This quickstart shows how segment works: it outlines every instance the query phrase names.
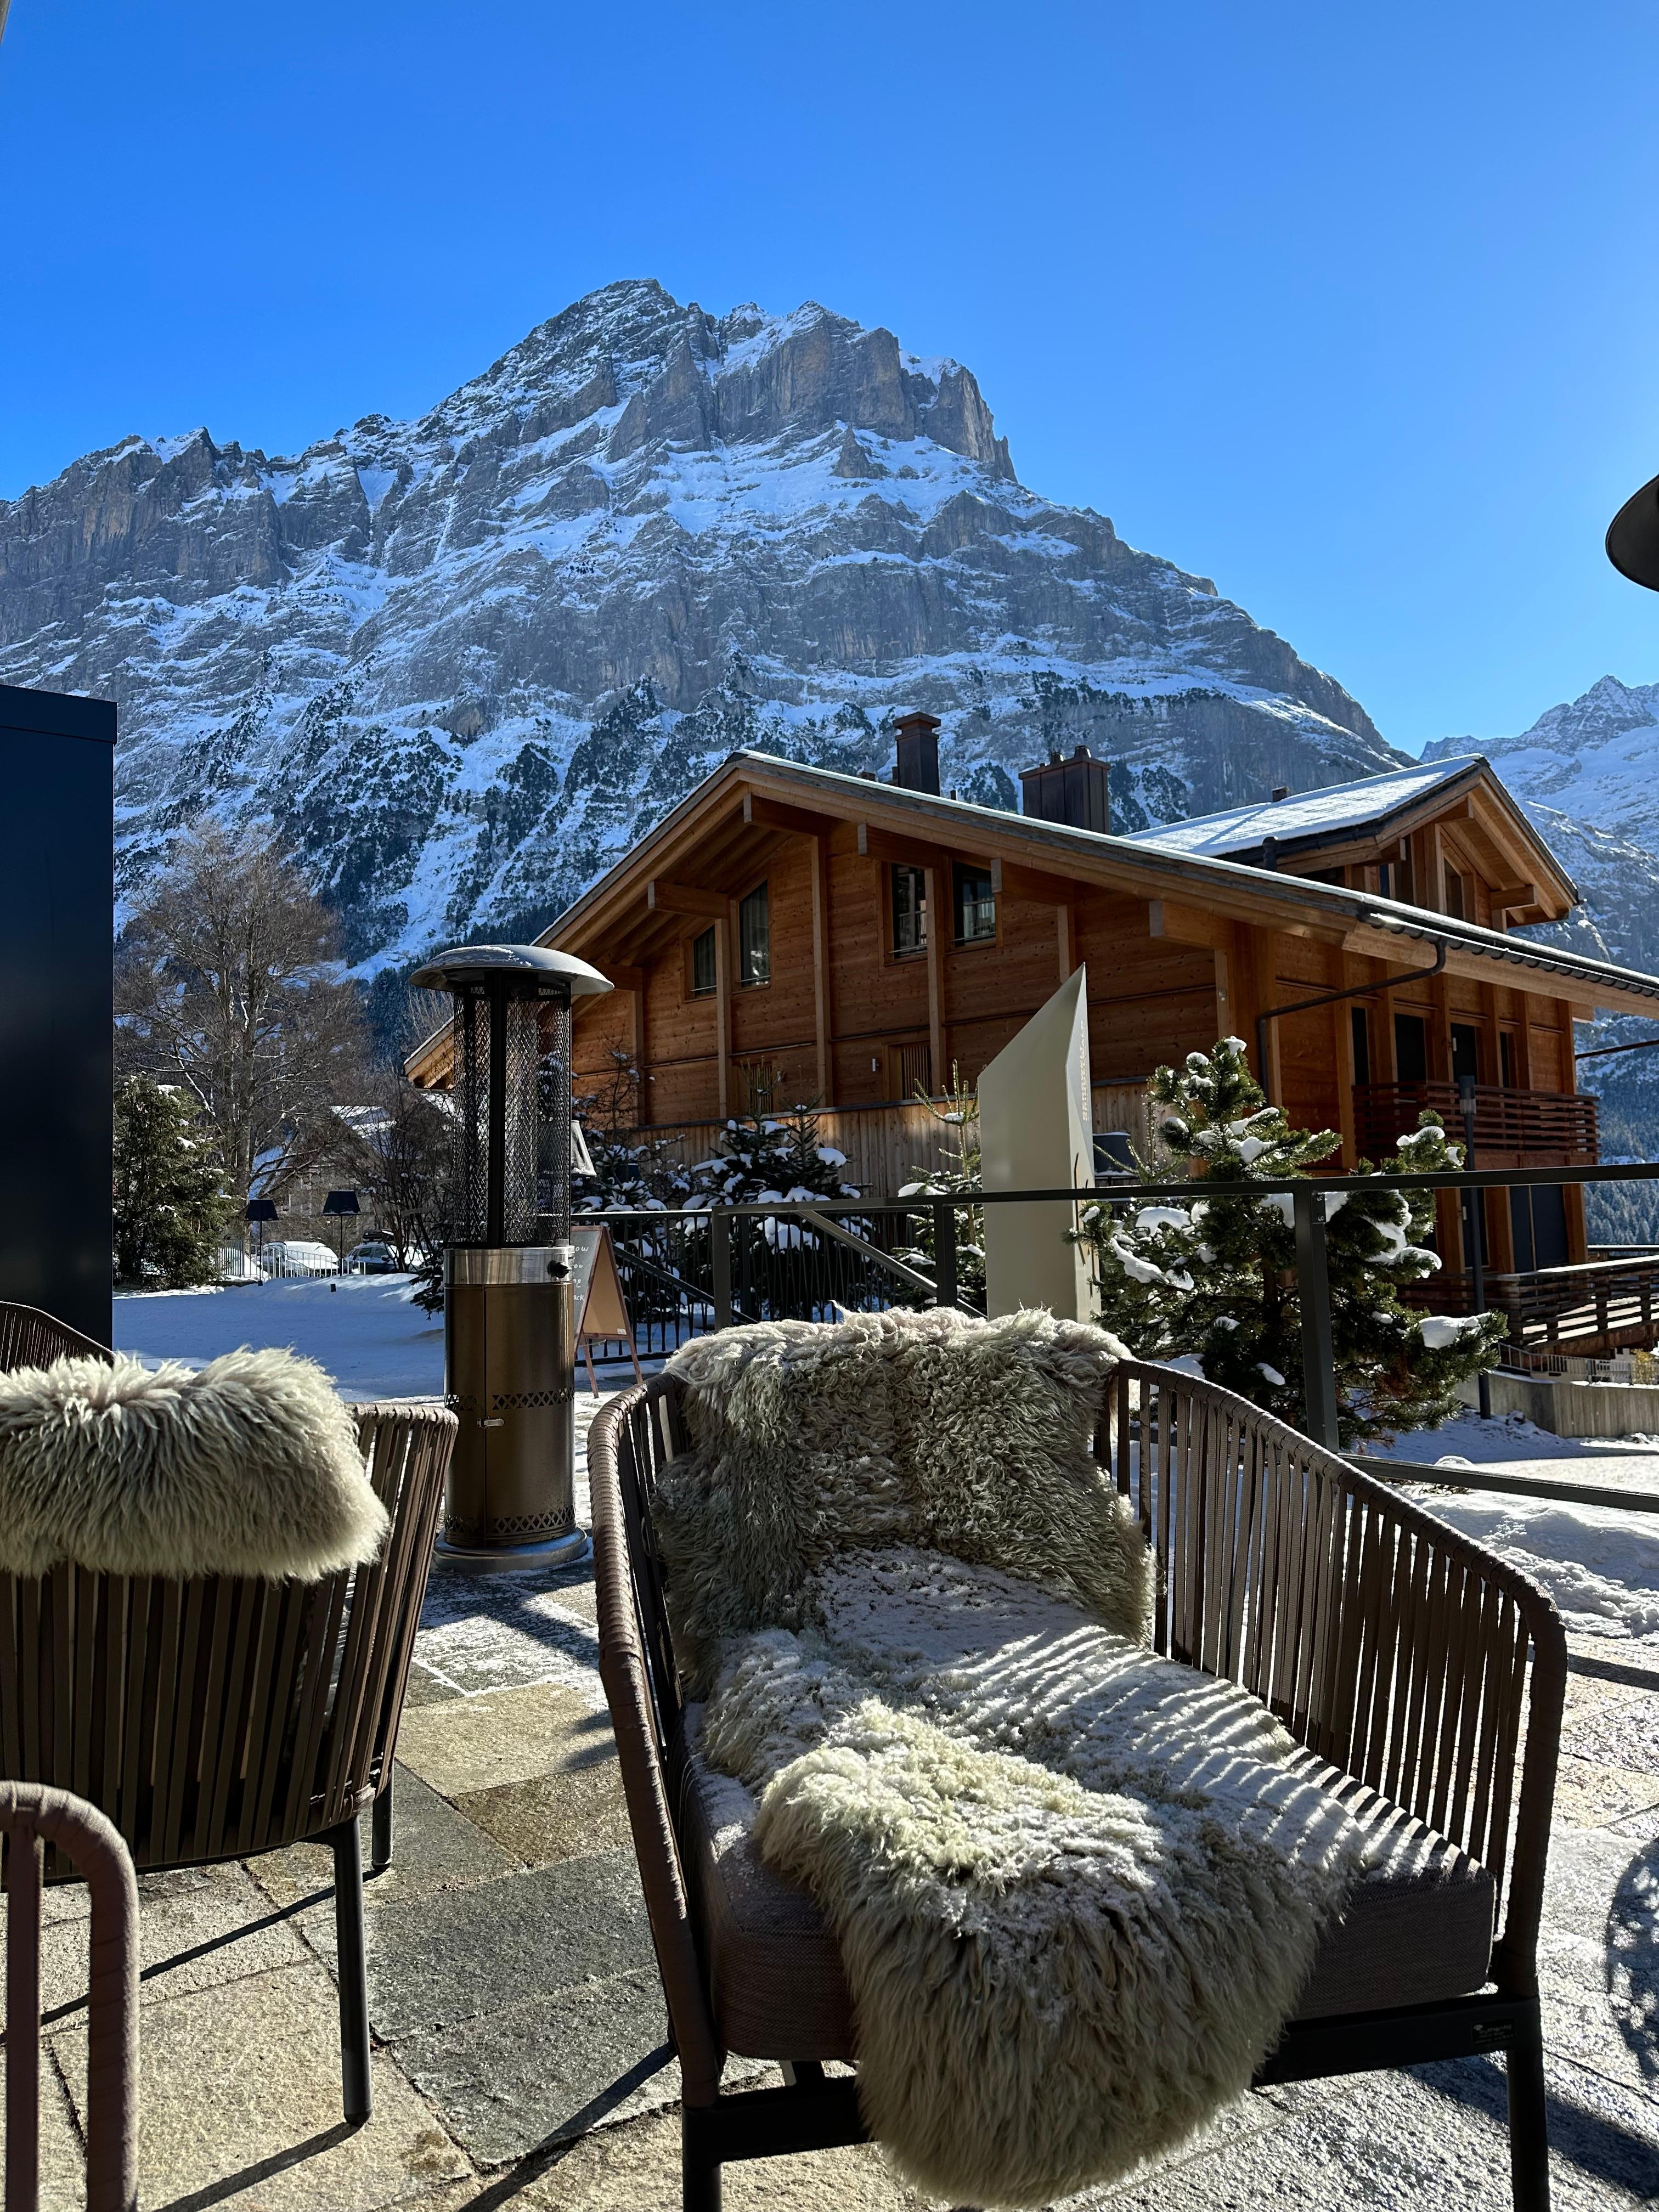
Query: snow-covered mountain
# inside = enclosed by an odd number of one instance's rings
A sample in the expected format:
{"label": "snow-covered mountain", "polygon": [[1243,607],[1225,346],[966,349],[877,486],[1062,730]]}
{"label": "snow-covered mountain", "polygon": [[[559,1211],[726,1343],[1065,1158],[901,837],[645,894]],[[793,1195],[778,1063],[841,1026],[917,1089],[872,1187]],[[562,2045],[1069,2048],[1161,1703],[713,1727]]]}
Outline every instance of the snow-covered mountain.
{"label": "snow-covered mountain", "polygon": [[[1520,735],[1492,740],[1450,737],[1425,748],[1425,759],[1479,750],[1489,758],[1577,884],[1585,903],[1576,917],[1547,933],[1650,973],[1659,972],[1659,685],[1627,686],[1609,674],[1577,700],[1553,707]],[[1604,1157],[1659,1159],[1659,1050],[1584,1062],[1580,1082],[1601,1094]],[[1605,1234],[1659,1234],[1659,1198],[1626,1193],[1616,1206],[1610,1194],[1598,1194]],[[1628,1017],[1579,1034],[1582,1048],[1628,1042],[1656,1033],[1653,1024]]]}
{"label": "snow-covered mountain", "polygon": [[1654,772],[1659,738],[1659,684],[1631,687],[1607,675],[1577,700],[1553,707],[1518,736],[1488,740],[1450,737],[1425,747],[1425,760],[1478,751],[1488,757],[1586,896],[1583,939],[1592,932],[1607,957],[1650,971],[1659,971],[1659,781]]}
{"label": "snow-covered mountain", "polygon": [[131,438],[0,507],[0,680],[114,696],[120,704],[118,871],[129,895],[199,811],[271,816],[343,915],[350,955],[367,975],[446,941],[544,923],[726,751],[746,744],[851,769],[887,768],[886,714],[915,706],[942,714],[945,781],[994,804],[1016,804],[1015,773],[1054,746],[1085,742],[1118,762],[1114,812],[1126,828],[1375,771],[1397,760],[1353,698],[1201,580],[1124,544],[1103,516],[1054,504],[1021,486],[971,372],[811,305],[781,319],[744,306],[718,319],[646,280],[608,286],[566,309],[418,422],[370,417],[285,459],[210,437]]}

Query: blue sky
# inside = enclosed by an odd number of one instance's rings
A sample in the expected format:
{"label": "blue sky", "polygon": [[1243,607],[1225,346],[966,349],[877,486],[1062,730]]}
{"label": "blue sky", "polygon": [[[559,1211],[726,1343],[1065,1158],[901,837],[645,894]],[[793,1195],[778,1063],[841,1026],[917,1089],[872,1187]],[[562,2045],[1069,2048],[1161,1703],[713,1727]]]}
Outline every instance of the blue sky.
{"label": "blue sky", "polygon": [[975,368],[1027,484],[1110,514],[1123,537],[1202,573],[1350,688],[1395,743],[1513,731],[1609,671],[1632,683],[1659,679],[1659,603],[1607,568],[1600,539],[1614,507],[1659,465],[1658,11],[1649,6],[1033,5],[573,8],[526,0],[362,0],[228,10],[195,0],[15,0],[0,54],[0,136],[11,186],[0,245],[0,497],[125,434],[207,426],[217,439],[288,452],[365,413],[420,411],[586,289],[647,273],[715,312],[750,297],[778,310],[809,297]]}

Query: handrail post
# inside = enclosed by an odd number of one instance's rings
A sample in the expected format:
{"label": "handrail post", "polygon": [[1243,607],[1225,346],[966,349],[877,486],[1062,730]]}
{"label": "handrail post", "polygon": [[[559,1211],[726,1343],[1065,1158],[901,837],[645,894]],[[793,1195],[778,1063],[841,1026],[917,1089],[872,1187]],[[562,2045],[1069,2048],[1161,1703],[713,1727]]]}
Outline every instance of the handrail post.
{"label": "handrail post", "polygon": [[731,1327],[733,1320],[732,1289],[731,1213],[717,1206],[710,1211],[712,1297],[715,1329],[720,1330]]}
{"label": "handrail post", "polygon": [[937,1307],[953,1308],[957,1303],[957,1242],[956,1207],[950,1200],[938,1200],[933,1206],[935,1294],[934,1302]]}
{"label": "handrail post", "polygon": [[1305,1416],[1309,1435],[1316,1442],[1334,1451],[1339,1448],[1339,1427],[1328,1262],[1324,1193],[1316,1185],[1301,1182],[1292,1193],[1301,1326]]}

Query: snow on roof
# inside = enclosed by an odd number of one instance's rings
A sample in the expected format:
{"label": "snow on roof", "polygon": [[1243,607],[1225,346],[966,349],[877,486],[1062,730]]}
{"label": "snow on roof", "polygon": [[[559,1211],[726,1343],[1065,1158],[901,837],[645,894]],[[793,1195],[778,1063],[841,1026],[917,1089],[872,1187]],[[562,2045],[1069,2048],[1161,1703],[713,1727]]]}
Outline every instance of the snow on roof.
{"label": "snow on roof", "polygon": [[1261,802],[1188,820],[1153,826],[1125,835],[1124,841],[1183,854],[1216,857],[1257,848],[1270,834],[1279,842],[1325,836],[1361,825],[1421,800],[1437,787],[1464,774],[1472,764],[1471,757],[1459,757],[1362,779],[1276,801]]}

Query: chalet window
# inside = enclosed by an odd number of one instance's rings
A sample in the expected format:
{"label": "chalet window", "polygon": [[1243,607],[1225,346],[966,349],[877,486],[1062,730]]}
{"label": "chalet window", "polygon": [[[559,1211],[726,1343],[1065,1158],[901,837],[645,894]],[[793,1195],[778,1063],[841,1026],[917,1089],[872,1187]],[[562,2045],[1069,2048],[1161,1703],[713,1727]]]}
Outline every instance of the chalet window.
{"label": "chalet window", "polygon": [[1504,1031],[1500,1033],[1499,1043],[1500,1055],[1500,1077],[1503,1086],[1507,1089],[1516,1088],[1516,1039],[1513,1032]]}
{"label": "chalet window", "polygon": [[1462,876],[1448,863],[1444,870],[1444,910],[1450,916],[1459,919],[1466,918],[1465,889]]}
{"label": "chalet window", "polygon": [[1480,1075],[1479,1030],[1472,1025],[1453,1023],[1450,1030],[1451,1058],[1451,1073],[1454,1082],[1459,1082],[1465,1076],[1478,1081]]}
{"label": "chalet window", "polygon": [[692,996],[713,995],[717,988],[717,964],[715,928],[712,925],[693,940],[690,951],[690,978]]}
{"label": "chalet window", "polygon": [[1396,1079],[1402,1084],[1419,1084],[1426,1081],[1428,1074],[1426,1024],[1421,1017],[1396,1012],[1395,1018]]}
{"label": "chalet window", "polygon": [[954,869],[955,936],[959,945],[995,939],[996,930],[995,904],[990,872],[980,867],[957,865]]}
{"label": "chalet window", "polygon": [[928,939],[925,875],[923,870],[906,865],[896,865],[891,870],[892,949],[895,955],[908,955],[923,951]]}
{"label": "chalet window", "polygon": [[1351,1011],[1354,1082],[1358,1085],[1368,1085],[1370,1080],[1370,1066],[1368,1012],[1363,1006],[1354,1006]]}
{"label": "chalet window", "polygon": [[764,882],[741,901],[738,908],[739,985],[748,987],[769,983],[770,975],[769,890]]}
{"label": "chalet window", "polygon": [[1378,891],[1381,896],[1392,898],[1400,896],[1395,889],[1396,869],[1394,864],[1385,862],[1379,865],[1377,872],[1378,878]]}

